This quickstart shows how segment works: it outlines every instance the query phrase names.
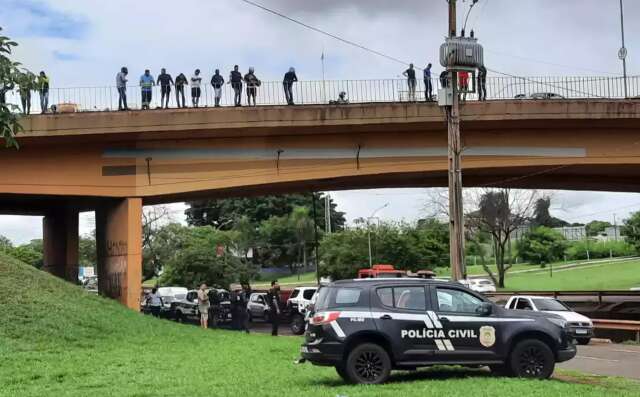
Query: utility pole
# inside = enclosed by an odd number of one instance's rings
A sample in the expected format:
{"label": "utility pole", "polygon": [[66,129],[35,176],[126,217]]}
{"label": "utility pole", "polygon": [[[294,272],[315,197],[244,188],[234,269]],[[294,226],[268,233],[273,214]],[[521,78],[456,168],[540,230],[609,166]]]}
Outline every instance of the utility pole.
{"label": "utility pole", "polygon": [[[448,125],[448,176],[449,198],[450,228],[450,246],[451,274],[452,280],[466,279],[466,269],[464,261],[464,235],[462,189],[461,147],[459,101],[457,82],[457,74],[456,70],[450,70],[450,82],[453,94],[452,101],[452,106],[447,106],[446,110]],[[452,38],[456,36],[456,0],[448,0],[449,6],[449,27],[448,36]]]}
{"label": "utility pole", "polygon": [[626,66],[626,62],[627,50],[625,46],[624,29],[624,19],[623,4],[623,0],[620,0],[620,17],[621,33],[621,37],[622,45],[618,53],[618,57],[622,60],[623,66],[624,93],[625,98],[628,98],[627,75]]}
{"label": "utility pole", "polygon": [[329,194],[325,194],[325,232],[328,234],[332,233],[331,222],[331,203]]}

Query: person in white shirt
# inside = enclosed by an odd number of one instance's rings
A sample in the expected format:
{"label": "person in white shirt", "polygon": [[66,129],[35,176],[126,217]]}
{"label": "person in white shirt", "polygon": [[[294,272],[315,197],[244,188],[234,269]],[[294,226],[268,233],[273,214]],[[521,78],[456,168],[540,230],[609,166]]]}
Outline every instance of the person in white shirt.
{"label": "person in white shirt", "polygon": [[191,78],[191,87],[192,104],[194,108],[197,108],[199,104],[199,100],[201,95],[201,86],[202,78],[200,75],[200,69],[196,69],[194,74]]}
{"label": "person in white shirt", "polygon": [[163,301],[161,297],[157,292],[157,288],[153,287],[151,294],[147,297],[147,304],[149,307],[152,315],[158,318],[160,314]]}

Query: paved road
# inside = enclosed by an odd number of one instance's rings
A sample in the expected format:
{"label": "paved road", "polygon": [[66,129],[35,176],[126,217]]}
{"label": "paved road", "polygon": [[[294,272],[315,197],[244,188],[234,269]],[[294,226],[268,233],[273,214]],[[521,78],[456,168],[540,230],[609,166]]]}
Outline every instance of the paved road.
{"label": "paved road", "polygon": [[617,344],[592,344],[585,346],[578,346],[578,352],[575,358],[559,365],[560,368],[574,370],[590,374],[613,376],[618,376],[640,380],[640,346],[636,346]]}

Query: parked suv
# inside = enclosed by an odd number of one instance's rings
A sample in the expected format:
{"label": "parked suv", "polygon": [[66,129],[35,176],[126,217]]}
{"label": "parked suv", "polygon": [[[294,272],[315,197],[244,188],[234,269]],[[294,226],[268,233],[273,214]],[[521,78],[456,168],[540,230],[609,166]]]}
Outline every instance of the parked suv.
{"label": "parked suv", "polygon": [[298,335],[302,335],[305,330],[306,321],[305,321],[307,309],[312,302],[312,299],[317,290],[317,287],[297,287],[292,292],[287,302],[286,307],[290,315],[291,323],[290,327],[293,334]]}
{"label": "parked suv", "polygon": [[576,348],[567,332],[566,321],[556,315],[510,310],[499,307],[482,296],[457,283],[424,279],[403,278],[399,279],[364,279],[339,281],[320,288],[301,350],[302,361],[307,360],[316,365],[334,366],[338,374],[348,382],[371,384],[381,383],[387,380],[392,369],[408,369],[439,364],[488,365],[492,372],[530,378],[548,378],[554,371],[555,364],[575,357]]}

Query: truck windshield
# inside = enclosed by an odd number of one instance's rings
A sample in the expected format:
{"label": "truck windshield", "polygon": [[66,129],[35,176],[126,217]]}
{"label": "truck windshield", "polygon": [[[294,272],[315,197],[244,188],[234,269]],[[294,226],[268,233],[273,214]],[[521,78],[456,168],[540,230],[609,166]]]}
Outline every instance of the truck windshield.
{"label": "truck windshield", "polygon": [[556,300],[552,299],[533,299],[533,301],[538,310],[543,311],[571,311],[568,307],[562,303]]}

